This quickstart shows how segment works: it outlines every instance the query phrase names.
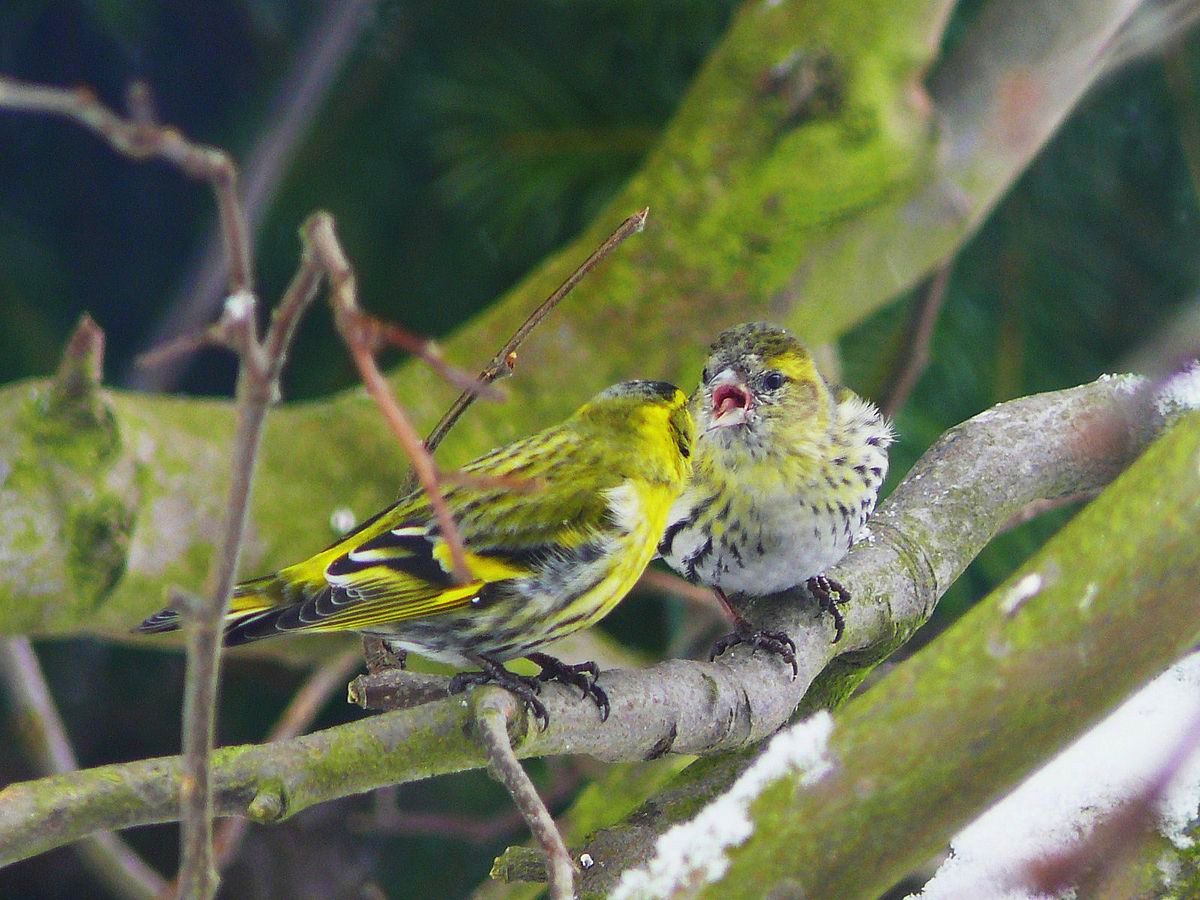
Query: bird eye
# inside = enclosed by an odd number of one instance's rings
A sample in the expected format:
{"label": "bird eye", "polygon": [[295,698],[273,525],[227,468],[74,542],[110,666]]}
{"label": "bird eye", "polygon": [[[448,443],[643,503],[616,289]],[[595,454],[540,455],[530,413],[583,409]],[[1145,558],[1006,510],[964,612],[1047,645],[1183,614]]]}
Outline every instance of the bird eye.
{"label": "bird eye", "polygon": [[785,376],[780,371],[770,371],[765,374],[763,378],[763,384],[766,389],[771,390],[777,390],[785,383]]}
{"label": "bird eye", "polygon": [[706,366],[702,371],[701,375],[702,383],[707,384],[711,377],[709,369]]}

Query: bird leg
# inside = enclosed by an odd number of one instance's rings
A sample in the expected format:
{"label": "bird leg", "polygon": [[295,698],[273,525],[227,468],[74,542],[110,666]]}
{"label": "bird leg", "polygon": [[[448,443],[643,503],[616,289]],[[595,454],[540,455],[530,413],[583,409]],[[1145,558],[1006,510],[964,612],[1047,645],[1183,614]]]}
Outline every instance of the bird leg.
{"label": "bird leg", "polygon": [[535,678],[540,682],[555,681],[580,688],[582,692],[582,698],[591,697],[599,709],[602,721],[606,721],[610,711],[610,704],[606,693],[597,683],[599,668],[593,660],[577,664],[568,664],[548,654],[538,652],[526,653],[526,658],[538,665],[542,670]]}
{"label": "bird leg", "polygon": [[838,643],[842,637],[845,624],[844,616],[837,606],[849,602],[851,596],[849,591],[837,581],[821,574],[809,578],[806,583],[807,588],[817,601],[819,608],[832,617],[835,628],[834,644]]}
{"label": "bird leg", "polygon": [[717,597],[733,619],[736,631],[717,640],[710,651],[710,661],[714,660],[728,649],[739,644],[747,644],[756,650],[760,649],[781,657],[791,667],[793,680],[798,674],[798,665],[795,655],[795,643],[785,632],[777,630],[764,630],[754,628],[749,621],[736,610],[721,588],[713,588]]}
{"label": "bird leg", "polygon": [[539,676],[521,676],[507,670],[501,663],[482,654],[469,657],[481,667],[480,672],[463,672],[452,677],[448,689],[451,694],[461,693],[468,687],[477,685],[494,684],[507,690],[521,700],[534,716],[540,730],[545,730],[549,722],[548,713],[544,705],[537,696],[540,690]]}

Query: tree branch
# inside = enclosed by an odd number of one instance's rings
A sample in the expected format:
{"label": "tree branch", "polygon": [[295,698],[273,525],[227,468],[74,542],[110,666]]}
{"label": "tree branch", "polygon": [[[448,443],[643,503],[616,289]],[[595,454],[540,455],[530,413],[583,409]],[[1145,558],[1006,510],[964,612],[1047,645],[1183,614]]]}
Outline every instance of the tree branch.
{"label": "tree branch", "polygon": [[[735,649],[713,664],[673,660],[643,671],[609,670],[600,677],[613,707],[605,724],[571,691],[549,684],[542,695],[552,718],[549,729],[541,733],[520,713],[513,724],[514,748],[519,758],[586,751],[603,760],[634,760],[670,753],[712,754],[750,746],[787,722],[810,684],[832,658],[856,672],[888,653],[927,618],[940,595],[1011,514],[1033,499],[1059,496],[1108,483],[1164,426],[1164,414],[1140,395],[1132,378],[1110,378],[1072,389],[1005,402],[950,431],[927,453],[872,520],[873,538],[858,544],[832,574],[853,592],[843,642],[832,645],[830,626],[807,604],[785,595],[762,601],[752,617],[795,636],[801,675],[791,682],[778,661]],[[270,822],[332,798],[484,764],[479,748],[468,735],[472,701],[457,697],[395,712],[272,745],[223,749],[215,756],[216,812]],[[166,758],[122,764],[10,786],[0,793],[0,863],[28,856],[101,829],[172,820],[177,814],[179,759]]]}

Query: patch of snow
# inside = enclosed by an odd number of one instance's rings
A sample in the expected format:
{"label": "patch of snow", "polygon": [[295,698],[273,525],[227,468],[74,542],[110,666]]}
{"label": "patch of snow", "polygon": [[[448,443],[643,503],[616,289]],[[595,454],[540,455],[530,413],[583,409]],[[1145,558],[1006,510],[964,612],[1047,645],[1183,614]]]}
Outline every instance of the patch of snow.
{"label": "patch of snow", "polygon": [[675,826],[657,838],[655,856],[643,867],[625,871],[610,900],[635,900],[672,896],[676,891],[709,883],[721,877],[729,867],[726,851],[745,842],[753,832],[753,824],[749,816],[749,806],[768,786],[789,775],[801,772],[800,785],[815,783],[832,771],[834,765],[828,754],[828,744],[834,723],[828,712],[821,711],[804,721],[783,730],[772,739],[765,750],[723,795],[715,799],[692,820]]}
{"label": "patch of snow", "polygon": [[1043,586],[1043,579],[1041,573],[1033,572],[1026,575],[1016,582],[1005,594],[1000,604],[1001,610],[1005,616],[1010,617],[1027,601],[1038,594]]}
{"label": "patch of snow", "polygon": [[[1089,835],[1092,828],[1146,786],[1161,770],[1200,715],[1200,653],[1194,653],[1167,670],[961,832],[951,841],[951,854],[916,898],[923,900],[957,900],[966,896],[980,900],[1032,900],[1036,896],[1022,883],[1028,863],[1057,854]],[[1181,847],[1186,845],[1185,829],[1200,809],[1200,753],[1195,748],[1165,792],[1159,807],[1160,832]]]}
{"label": "patch of snow", "polygon": [[1157,410],[1167,419],[1191,410],[1200,409],[1200,362],[1193,362],[1188,368],[1177,373],[1167,380],[1160,389],[1156,398]]}

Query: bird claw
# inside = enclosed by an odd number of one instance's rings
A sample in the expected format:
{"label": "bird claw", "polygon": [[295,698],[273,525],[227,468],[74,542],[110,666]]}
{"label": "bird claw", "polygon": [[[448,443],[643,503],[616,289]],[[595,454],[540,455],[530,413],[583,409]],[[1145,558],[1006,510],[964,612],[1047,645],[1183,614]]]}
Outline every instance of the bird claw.
{"label": "bird claw", "polygon": [[832,617],[835,629],[834,644],[838,643],[843,635],[845,624],[845,619],[838,606],[849,602],[851,596],[849,591],[837,581],[821,574],[809,578],[806,583],[807,588],[817,601],[819,608]]}
{"label": "bird claw", "polygon": [[543,731],[548,727],[549,719],[547,709],[538,696],[544,683],[553,680],[580,688],[583,698],[591,697],[599,709],[602,722],[608,718],[610,706],[606,692],[596,683],[600,671],[596,663],[591,661],[577,664],[567,664],[545,653],[530,653],[525,656],[542,669],[537,676],[516,675],[496,661],[481,656],[477,658],[482,671],[457,673],[450,681],[449,693],[460,693],[473,685],[494,684],[507,690],[523,702],[536,719],[539,729]]}
{"label": "bird claw", "polygon": [[463,693],[468,687],[489,684],[493,684],[510,692],[520,700],[534,717],[541,732],[548,727],[549,717],[545,706],[537,696],[540,691],[540,685],[536,677],[516,675],[501,665],[488,660],[482,660],[482,671],[458,673],[451,678],[448,688],[450,694]]}
{"label": "bird claw", "polygon": [[610,705],[606,692],[596,683],[600,673],[598,665],[592,660],[576,664],[568,664],[550,655],[538,652],[526,654],[526,657],[541,668],[541,672],[533,678],[538,682],[556,681],[577,687],[581,690],[581,700],[590,697],[599,709],[602,721],[606,721],[610,711]]}
{"label": "bird claw", "polygon": [[749,644],[755,651],[760,649],[780,657],[791,666],[793,680],[798,676],[798,664],[795,653],[796,649],[794,641],[783,631],[756,630],[738,630],[717,640],[714,644],[710,653],[710,661],[715,659],[731,647],[741,644]]}

